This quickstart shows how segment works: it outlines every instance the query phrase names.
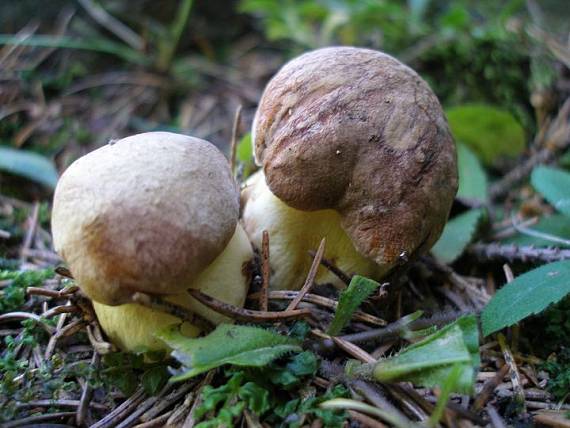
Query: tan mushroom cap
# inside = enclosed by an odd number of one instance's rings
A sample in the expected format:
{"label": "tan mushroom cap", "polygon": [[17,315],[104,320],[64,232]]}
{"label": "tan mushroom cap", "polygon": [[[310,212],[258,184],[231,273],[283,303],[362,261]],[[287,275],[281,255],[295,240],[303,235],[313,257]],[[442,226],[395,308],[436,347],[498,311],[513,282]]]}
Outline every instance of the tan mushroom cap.
{"label": "tan mushroom cap", "polygon": [[93,300],[109,305],[128,303],[135,292],[165,295],[180,293],[224,250],[235,231],[239,213],[239,194],[225,157],[209,142],[195,138],[166,132],[151,132],[128,137],[100,148],[75,161],[63,174],[56,188],[52,216],[52,231],[56,250],[68,264],[80,287]]}
{"label": "tan mushroom cap", "polygon": [[256,158],[263,166],[269,188],[280,199],[292,207],[302,210],[334,209],[341,214],[341,223],[359,252],[381,265],[394,264],[399,258],[427,251],[437,240],[447,219],[458,185],[455,147],[448,125],[436,96],[418,74],[389,55],[368,49],[348,47],[332,47],[309,52],[290,61],[274,76],[265,89],[254,120],[253,137]]}

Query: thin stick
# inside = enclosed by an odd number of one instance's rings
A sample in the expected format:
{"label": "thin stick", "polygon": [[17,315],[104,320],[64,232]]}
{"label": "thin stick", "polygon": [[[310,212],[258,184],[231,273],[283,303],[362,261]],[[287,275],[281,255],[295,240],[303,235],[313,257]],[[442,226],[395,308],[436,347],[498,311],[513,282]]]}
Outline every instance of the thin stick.
{"label": "thin stick", "polygon": [[341,349],[350,355],[361,361],[365,363],[375,363],[378,361],[368,353],[356,345],[338,337],[330,336],[318,330],[315,329],[311,331],[313,334],[321,339],[326,339],[331,340]]}
{"label": "thin stick", "polygon": [[91,428],[109,428],[114,426],[126,417],[133,409],[137,408],[140,403],[144,400],[145,396],[144,390],[141,386],[135,393],[116,408],[112,412],[108,414],[103,418],[91,426]]}
{"label": "thin stick", "polygon": [[184,384],[176,390],[171,392],[150,409],[146,411],[141,415],[140,420],[144,422],[148,422],[154,419],[160,413],[165,410],[176,402],[180,399],[196,386],[197,382],[191,382]]}
{"label": "thin stick", "polygon": [[20,253],[20,261],[25,263],[26,257],[26,250],[31,248],[32,242],[37,226],[39,215],[39,209],[40,205],[36,202],[33,206],[33,210],[31,215],[27,221],[27,229],[24,241],[21,248]]}
{"label": "thin stick", "polygon": [[73,293],[77,291],[79,288],[75,286],[67,288],[58,291],[56,290],[52,290],[44,288],[36,287],[26,287],[26,291],[28,295],[36,295],[49,297],[54,298],[61,298]]}
{"label": "thin stick", "polygon": [[222,314],[237,320],[256,323],[275,321],[279,320],[296,319],[308,317],[311,315],[311,311],[307,309],[288,310],[277,312],[265,312],[239,308],[233,305],[221,301],[205,294],[197,290],[188,290],[189,294],[201,303]]}
{"label": "thin stick", "polygon": [[166,301],[159,297],[143,293],[136,292],[132,298],[133,302],[152,309],[167,313],[190,323],[205,331],[209,331],[213,329],[213,326],[211,322],[186,309]]}
{"label": "thin stick", "polygon": [[268,311],[268,295],[269,289],[270,267],[269,258],[270,258],[269,235],[268,231],[264,230],[262,234],[262,279],[263,279],[259,297],[259,306],[262,311]]}
{"label": "thin stick", "polygon": [[570,249],[550,248],[536,248],[532,246],[502,245],[495,243],[478,243],[470,245],[466,251],[480,259],[487,260],[498,260],[519,261],[533,263],[548,263],[558,261],[566,260],[570,259]]}
{"label": "thin stick", "polygon": [[171,410],[147,422],[145,422],[141,424],[135,425],[134,428],[155,428],[164,427],[166,422],[174,411],[175,410]]}
{"label": "thin stick", "polygon": [[106,11],[104,8],[90,0],[78,0],[87,12],[96,22],[109,31],[114,34],[133,49],[140,51],[144,49],[145,43],[141,37],[131,29]]}
{"label": "thin stick", "polygon": [[347,410],[351,418],[362,424],[362,426],[374,428],[387,428],[387,425],[384,424],[371,417],[359,412],[352,410]]}
{"label": "thin stick", "polygon": [[[86,418],[89,407],[93,394],[93,389],[89,381],[91,379],[86,379],[82,392],[80,400],[80,404],[77,409],[76,418],[75,418],[77,426],[83,426]],[[98,370],[100,361],[100,355],[94,351],[90,365],[94,372]]]}
{"label": "thin stick", "polygon": [[238,130],[241,117],[242,105],[240,104],[237,108],[234,117],[232,132],[232,136],[230,148],[230,168],[233,174],[235,172],[236,158],[237,149],[238,141]]}
{"label": "thin stick", "polygon": [[5,322],[19,321],[20,320],[31,319],[38,323],[49,335],[53,334],[54,328],[44,323],[40,316],[32,313],[24,312],[9,312],[11,313],[1,314],[0,317],[0,323]]}
{"label": "thin stick", "polygon": [[321,261],[324,254],[326,240],[324,237],[321,241],[311,266],[305,282],[301,289],[297,295],[290,303],[287,308],[287,311],[295,309],[302,299],[304,295],[308,293],[312,287]]}
{"label": "thin stick", "polygon": [[506,364],[501,367],[501,368],[492,378],[487,380],[484,384],[479,394],[476,398],[473,404],[472,409],[474,412],[478,412],[484,408],[486,404],[489,400],[493,392],[502,381],[504,377],[508,374],[509,370],[509,366]]}
{"label": "thin stick", "polygon": [[510,377],[516,401],[523,406],[523,413],[526,413],[526,410],[524,392],[521,383],[520,375],[515,361],[513,356],[507,344],[504,336],[500,332],[497,337],[501,350],[502,350],[505,361],[509,368]]}
{"label": "thin stick", "polygon": [[518,165],[489,188],[489,196],[491,200],[495,200],[507,194],[515,188],[517,184],[529,175],[536,165],[548,163],[556,159],[556,155],[570,146],[570,127],[568,124],[568,117],[570,114],[570,100],[566,100],[564,104],[560,109],[555,120],[548,126],[548,130],[543,128],[535,138],[535,144],[538,146],[547,146],[522,163]]}
{"label": "thin stick", "polygon": [[70,270],[67,268],[63,266],[59,266],[55,268],[55,272],[61,276],[63,276],[70,279],[74,279],[72,274]]}
{"label": "thin stick", "polygon": [[59,412],[55,413],[47,413],[36,415],[13,421],[5,423],[1,426],[4,428],[11,428],[25,426],[35,426],[40,422],[56,419],[62,419],[67,418],[74,415],[76,412]]}
{"label": "thin stick", "polygon": [[[334,262],[323,257],[321,260],[321,265],[328,269],[332,273],[336,276],[347,285],[349,285],[351,280],[351,276],[347,274],[335,265]],[[316,252],[312,250],[309,251],[310,256],[314,258],[316,254]]]}
{"label": "thin stick", "polygon": [[[26,402],[16,402],[16,407],[19,408],[47,407],[67,407],[76,408],[80,405],[80,401],[78,400],[58,399],[60,400],[43,399],[45,400],[38,400]],[[98,410],[108,411],[110,409],[105,405],[100,403],[92,402],[91,401],[90,406],[91,407]]]}
{"label": "thin stick", "polygon": [[[329,309],[336,310],[338,303],[337,301],[315,294],[308,293],[303,296],[302,301],[318,305]],[[359,310],[358,310],[353,313],[352,319],[380,326],[384,326],[388,324],[385,320]],[[298,291],[284,290],[277,290],[275,291],[270,291],[268,295],[269,299],[282,300],[293,300],[299,293]]]}
{"label": "thin stick", "polygon": [[75,305],[60,305],[62,306],[57,306],[46,311],[40,316],[43,318],[50,318],[56,315],[66,313],[76,313],[81,312],[81,308]]}

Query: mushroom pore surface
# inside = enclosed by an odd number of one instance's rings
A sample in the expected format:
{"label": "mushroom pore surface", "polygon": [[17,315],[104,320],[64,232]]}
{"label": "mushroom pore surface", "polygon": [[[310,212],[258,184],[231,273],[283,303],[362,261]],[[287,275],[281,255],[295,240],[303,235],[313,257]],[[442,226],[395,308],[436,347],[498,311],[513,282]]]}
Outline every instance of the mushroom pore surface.
{"label": "mushroom pore surface", "polygon": [[254,120],[253,137],[256,158],[263,166],[269,188],[278,198],[293,208],[310,211],[332,209],[340,213],[342,226],[360,253],[383,267],[393,265],[401,258],[411,257],[429,250],[441,234],[452,204],[458,185],[455,147],[444,115],[436,96],[418,74],[389,55],[368,49],[348,47],[334,47],[316,50],[297,57],[282,67],[265,88]]}
{"label": "mushroom pore surface", "polygon": [[165,295],[182,293],[225,248],[235,231],[239,212],[239,195],[226,159],[212,144],[196,138],[164,132],[151,132],[128,137],[100,148],[75,161],[63,174],[56,188],[52,216],[52,231],[56,250],[68,264],[78,284],[89,297],[98,302],[109,305],[128,303],[135,292]]}

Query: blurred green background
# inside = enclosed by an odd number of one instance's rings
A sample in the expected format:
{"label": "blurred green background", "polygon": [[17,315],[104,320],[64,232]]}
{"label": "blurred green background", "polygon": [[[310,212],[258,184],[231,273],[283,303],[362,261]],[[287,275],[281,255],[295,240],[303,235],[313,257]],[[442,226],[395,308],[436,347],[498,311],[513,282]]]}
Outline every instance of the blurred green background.
{"label": "blurred green background", "polygon": [[[561,70],[555,46],[567,42],[569,25],[567,1],[375,0],[242,0],[238,1],[162,0],[52,0],[48,2],[24,0],[0,2],[0,168],[0,192],[26,198],[35,197],[53,184],[56,170],[60,172],[74,159],[113,138],[151,130],[171,130],[207,139],[227,151],[234,113],[240,104],[244,107],[239,133],[246,134],[264,85],[286,60],[304,51],[328,45],[358,45],[389,52],[418,71],[430,83],[446,109],[456,116],[454,128],[469,145],[469,136],[462,132],[473,124],[474,117],[492,117],[499,133],[514,143],[500,153],[516,157],[536,130],[542,110],[549,110],[569,88],[558,88]],[[492,164],[495,156],[476,146],[471,147],[488,164]],[[45,186],[20,186],[19,175]],[[463,111],[463,106],[484,110]],[[27,158],[29,152],[44,156]]]}

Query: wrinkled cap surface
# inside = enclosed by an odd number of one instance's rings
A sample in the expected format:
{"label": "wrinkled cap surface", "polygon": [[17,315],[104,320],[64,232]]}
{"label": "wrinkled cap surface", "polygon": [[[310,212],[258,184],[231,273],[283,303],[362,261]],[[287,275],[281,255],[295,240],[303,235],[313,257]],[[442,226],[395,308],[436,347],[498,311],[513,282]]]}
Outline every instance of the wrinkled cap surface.
{"label": "wrinkled cap surface", "polygon": [[436,96],[418,74],[392,57],[377,51],[348,47],[332,47],[309,52],[289,62],[274,76],[265,89],[254,120],[253,137],[256,159],[263,166],[270,190],[279,198],[292,207],[303,210],[335,209],[341,214],[343,227],[349,235],[358,251],[382,265],[429,250],[440,235],[450,210],[457,188],[457,172],[455,147],[444,115]]}
{"label": "wrinkled cap surface", "polygon": [[156,294],[181,293],[223,251],[236,229],[239,211],[239,193],[225,157],[209,142],[191,137],[163,132],[153,132],[131,136],[100,148],[75,161],[62,175],[55,192],[52,216],[52,230],[55,249],[68,264],[78,284],[89,297],[101,303],[115,305],[128,302],[135,291]]}

